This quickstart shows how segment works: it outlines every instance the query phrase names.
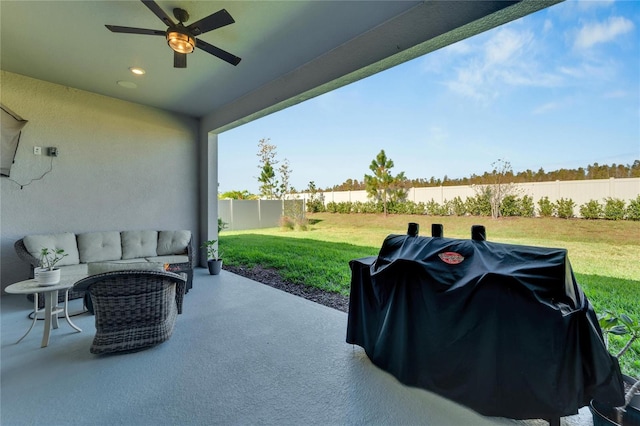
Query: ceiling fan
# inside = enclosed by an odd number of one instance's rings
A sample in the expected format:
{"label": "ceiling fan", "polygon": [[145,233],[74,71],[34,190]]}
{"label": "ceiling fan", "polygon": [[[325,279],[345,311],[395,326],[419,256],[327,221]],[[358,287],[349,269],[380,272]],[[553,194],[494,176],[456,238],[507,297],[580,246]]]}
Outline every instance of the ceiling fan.
{"label": "ceiling fan", "polygon": [[167,31],[127,27],[111,25],[105,25],[111,32],[122,33],[165,36],[168,44],[174,51],[174,68],[186,68],[186,55],[192,53],[196,47],[235,66],[240,62],[241,58],[201,40],[195,38],[197,36],[235,22],[229,13],[223,9],[187,26],[182,24],[190,19],[187,10],[177,8],[173,9],[174,18],[178,21],[177,25],[153,0],[141,0],[150,10],[168,26]]}

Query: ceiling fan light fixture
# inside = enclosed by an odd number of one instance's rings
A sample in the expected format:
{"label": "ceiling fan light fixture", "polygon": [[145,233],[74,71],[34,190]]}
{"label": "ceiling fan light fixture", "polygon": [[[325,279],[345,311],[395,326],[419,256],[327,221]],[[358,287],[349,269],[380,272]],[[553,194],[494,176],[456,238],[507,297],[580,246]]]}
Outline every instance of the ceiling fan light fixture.
{"label": "ceiling fan light fixture", "polygon": [[192,53],[195,47],[196,43],[195,38],[186,32],[178,28],[172,28],[167,30],[166,37],[168,45],[176,52],[184,54]]}

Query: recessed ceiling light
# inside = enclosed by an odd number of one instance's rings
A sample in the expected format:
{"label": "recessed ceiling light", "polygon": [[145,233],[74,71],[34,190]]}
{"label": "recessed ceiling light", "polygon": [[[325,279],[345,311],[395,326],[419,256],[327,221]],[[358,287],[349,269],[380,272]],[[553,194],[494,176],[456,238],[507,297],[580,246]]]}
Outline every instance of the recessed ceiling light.
{"label": "recessed ceiling light", "polygon": [[138,75],[143,75],[147,72],[143,69],[138,67],[130,67],[129,69],[133,74]]}
{"label": "recessed ceiling light", "polygon": [[122,81],[117,81],[117,84],[123,87],[133,89],[137,88],[137,84],[128,81],[124,81],[120,80]]}

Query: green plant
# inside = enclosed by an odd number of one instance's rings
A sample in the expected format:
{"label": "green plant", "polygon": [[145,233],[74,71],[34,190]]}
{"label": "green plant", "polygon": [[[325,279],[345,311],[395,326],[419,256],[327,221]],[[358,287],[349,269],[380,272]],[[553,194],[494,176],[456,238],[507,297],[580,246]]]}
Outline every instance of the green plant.
{"label": "green plant", "polygon": [[610,220],[623,220],[625,213],[625,204],[624,200],[617,199],[609,197],[605,200],[604,215],[605,219]]}
{"label": "green plant", "polygon": [[54,269],[55,264],[61,260],[69,254],[64,253],[64,249],[56,249],[42,248],[40,254],[40,267],[46,269],[50,270],[50,271]]}
{"label": "green plant", "polygon": [[462,200],[460,196],[456,196],[452,201],[452,210],[454,215],[457,216],[464,216],[467,212],[465,204]]}
{"label": "green plant", "polygon": [[520,201],[519,205],[520,211],[520,215],[524,217],[533,217],[535,213],[535,208],[533,200],[534,199],[530,196],[524,195]]}
{"label": "green plant", "polygon": [[218,240],[208,240],[203,243],[201,247],[207,250],[207,258],[209,259],[218,260],[222,255],[220,251],[219,253],[217,242],[218,244]]}
{"label": "green plant", "polygon": [[506,217],[513,216],[519,216],[521,211],[520,204],[520,200],[514,195],[506,195],[502,200],[500,207],[500,216]]}
{"label": "green plant", "polygon": [[574,210],[575,204],[573,200],[569,198],[569,199],[560,198],[557,202],[557,214],[559,218],[568,219],[574,217]]}
{"label": "green plant", "polygon": [[218,225],[218,233],[219,233],[225,229],[229,228],[228,227],[228,223],[225,222],[221,219],[223,218],[218,217],[217,223]]}
{"label": "green plant", "polygon": [[551,202],[547,196],[545,196],[538,200],[538,205],[539,209],[538,210],[540,216],[545,217],[550,217],[553,215],[555,207],[553,203]]}
{"label": "green plant", "polygon": [[640,220],[640,195],[638,195],[635,199],[630,201],[625,213],[625,217],[629,220],[638,221]]}
{"label": "green plant", "polygon": [[586,203],[580,206],[579,210],[581,216],[585,219],[600,219],[604,213],[602,205],[596,200],[591,200]]}
{"label": "green plant", "polygon": [[[615,356],[619,360],[626,352],[630,350],[634,341],[640,338],[640,324],[636,318],[633,318],[626,314],[617,314],[611,311],[605,311],[605,313],[598,316],[599,323],[602,330],[605,342],[605,346],[609,349],[609,337],[611,334],[619,336],[628,336],[626,343]],[[622,424],[622,418],[625,408],[629,404],[636,393],[640,393],[640,380],[636,380],[634,384],[626,392],[624,406],[616,407],[617,419],[618,423]]]}

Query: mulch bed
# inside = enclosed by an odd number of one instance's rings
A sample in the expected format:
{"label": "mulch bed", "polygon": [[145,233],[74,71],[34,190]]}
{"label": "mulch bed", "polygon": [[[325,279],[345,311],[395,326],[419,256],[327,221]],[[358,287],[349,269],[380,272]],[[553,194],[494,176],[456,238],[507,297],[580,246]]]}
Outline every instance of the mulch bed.
{"label": "mulch bed", "polygon": [[349,302],[349,297],[337,293],[327,292],[314,287],[293,283],[283,280],[277,271],[273,269],[269,269],[258,266],[250,268],[224,265],[223,269],[230,272],[256,281],[312,301],[344,312],[348,312]]}

